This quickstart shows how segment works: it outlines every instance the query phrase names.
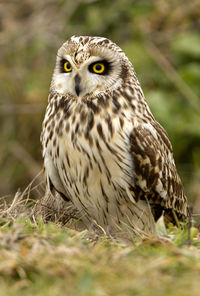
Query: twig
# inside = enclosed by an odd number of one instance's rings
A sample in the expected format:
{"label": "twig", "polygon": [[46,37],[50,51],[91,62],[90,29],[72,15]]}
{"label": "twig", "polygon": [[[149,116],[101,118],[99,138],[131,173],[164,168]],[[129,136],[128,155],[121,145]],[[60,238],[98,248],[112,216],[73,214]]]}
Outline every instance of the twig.
{"label": "twig", "polygon": [[191,208],[189,208],[189,215],[188,220],[189,218],[188,225],[188,237],[186,243],[186,244],[190,246],[191,244],[191,234],[192,220]]}
{"label": "twig", "polygon": [[38,171],[42,170],[41,169],[40,165],[36,162],[28,152],[20,143],[16,141],[12,141],[9,148],[13,155],[18,159],[26,166],[29,171],[30,174],[33,179],[37,173],[38,175]]}
{"label": "twig", "polygon": [[40,113],[44,111],[45,107],[45,105],[43,104],[8,104],[10,105],[6,104],[0,106],[0,114],[4,115],[13,114],[25,114]]}
{"label": "twig", "polygon": [[10,206],[6,210],[2,211],[2,214],[9,214],[15,206],[18,201],[22,199],[21,192],[18,190],[15,195],[13,200]]}
{"label": "twig", "polygon": [[34,190],[35,188],[36,187],[37,187],[43,182],[41,182],[34,187],[34,189],[32,186],[35,181],[39,176],[40,178],[41,173],[42,175],[42,171],[41,169],[37,175],[35,175],[35,177],[33,179],[25,189],[22,193],[22,197],[29,193],[30,195],[30,191]]}
{"label": "twig", "polygon": [[172,213],[175,221],[178,228],[180,228],[180,224],[177,216],[175,211],[172,209]]}

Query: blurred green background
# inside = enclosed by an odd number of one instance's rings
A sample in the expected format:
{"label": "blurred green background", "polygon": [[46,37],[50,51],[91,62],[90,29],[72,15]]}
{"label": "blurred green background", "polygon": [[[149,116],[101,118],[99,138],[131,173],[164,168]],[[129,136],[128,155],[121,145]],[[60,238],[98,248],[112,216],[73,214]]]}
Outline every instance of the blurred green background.
{"label": "blurred green background", "polygon": [[19,187],[23,190],[27,185],[42,168],[41,150],[39,138],[48,94],[50,81],[55,61],[56,51],[64,41],[72,35],[94,35],[103,36],[113,40],[124,50],[131,61],[137,73],[147,100],[155,117],[164,127],[167,131],[173,146],[176,163],[189,199],[194,208],[194,212],[200,212],[200,46],[200,0],[185,1],[181,0],[117,0],[113,1],[103,0],[71,0],[67,1],[61,0],[13,0],[11,1],[0,1],[0,52],[1,56],[0,69],[0,196],[13,195]]}

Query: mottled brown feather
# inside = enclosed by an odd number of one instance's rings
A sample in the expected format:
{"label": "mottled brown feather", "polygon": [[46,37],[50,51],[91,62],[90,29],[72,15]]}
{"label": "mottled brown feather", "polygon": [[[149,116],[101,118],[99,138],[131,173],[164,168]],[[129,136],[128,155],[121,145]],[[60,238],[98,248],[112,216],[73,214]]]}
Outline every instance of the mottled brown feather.
{"label": "mottled brown feather", "polygon": [[[184,194],[182,184],[174,163],[172,149],[167,135],[163,128],[156,122],[151,123],[157,135],[157,141],[150,131],[141,125],[133,129],[130,139],[131,145],[131,152],[133,157],[133,161],[135,165],[134,175],[135,183],[136,181],[135,195],[139,195],[141,199],[147,199],[151,205],[154,216],[156,220],[160,217],[163,209],[166,222],[172,222],[176,224],[176,219],[175,214],[180,222],[188,216],[188,209],[186,196]],[[162,197],[162,192],[166,192],[165,198]]]}

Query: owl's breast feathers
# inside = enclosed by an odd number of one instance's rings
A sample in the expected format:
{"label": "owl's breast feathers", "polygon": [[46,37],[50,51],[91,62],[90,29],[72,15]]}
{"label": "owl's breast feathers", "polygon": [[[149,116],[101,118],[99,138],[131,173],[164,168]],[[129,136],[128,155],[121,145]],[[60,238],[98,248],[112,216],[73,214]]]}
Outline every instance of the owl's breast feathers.
{"label": "owl's breast feathers", "polygon": [[[151,113],[143,119],[141,112],[135,113],[137,103],[130,100],[128,93],[126,95],[126,99],[123,99],[123,94],[118,95],[99,95],[97,101],[87,100],[81,102],[54,93],[50,95],[41,137],[43,148],[43,157],[52,160],[53,172],[57,171],[57,176],[51,181],[56,188],[55,184],[62,184],[59,189],[55,188],[62,193],[67,192],[69,199],[73,194],[73,189],[77,199],[80,199],[79,193],[81,192],[89,196],[89,192],[94,192],[95,176],[91,177],[90,170],[99,174],[104,174],[106,178],[100,177],[100,187],[95,190],[99,190],[109,200],[112,191],[119,190],[119,192],[115,195],[121,198],[120,191],[124,187],[128,187],[123,191],[128,193],[135,202],[142,200],[146,201],[150,204],[155,220],[159,218],[163,211],[166,223],[171,221],[176,224],[176,219],[181,220],[188,216],[188,211],[187,200],[184,194],[182,185],[174,164],[172,148],[167,135],[163,128],[156,122]],[[85,188],[87,177],[92,183],[91,188]],[[68,147],[64,153],[63,146],[63,142]],[[96,172],[94,168],[94,163],[98,163]],[[71,185],[71,181],[75,183],[78,179],[77,185]],[[118,184],[117,188],[115,181],[121,179]],[[112,176],[115,176],[113,183],[111,185]],[[66,170],[71,170],[70,175]],[[86,212],[86,206],[82,205]],[[61,177],[64,171],[65,176]],[[65,161],[61,159],[65,156]],[[82,199],[81,203],[85,203]],[[84,163],[84,158],[87,159]],[[102,184],[104,181],[105,187]]]}

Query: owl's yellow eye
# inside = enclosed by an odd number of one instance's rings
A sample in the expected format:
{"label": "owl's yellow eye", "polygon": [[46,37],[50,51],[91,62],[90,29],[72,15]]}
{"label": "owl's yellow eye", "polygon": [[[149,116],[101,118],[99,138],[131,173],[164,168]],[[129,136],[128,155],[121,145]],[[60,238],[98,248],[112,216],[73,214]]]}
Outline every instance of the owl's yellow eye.
{"label": "owl's yellow eye", "polygon": [[92,68],[94,73],[101,74],[105,71],[105,65],[102,63],[95,63]]}
{"label": "owl's yellow eye", "polygon": [[92,73],[93,73],[101,75],[108,75],[108,73],[109,73],[111,69],[112,71],[112,67],[111,63],[110,63],[106,60],[101,60],[97,61],[89,65],[88,70]]}
{"label": "owl's yellow eye", "polygon": [[64,68],[65,72],[71,72],[72,71],[72,67],[70,63],[67,61],[64,63]]}

